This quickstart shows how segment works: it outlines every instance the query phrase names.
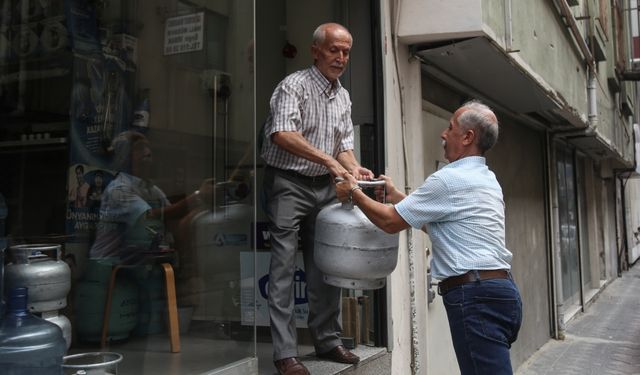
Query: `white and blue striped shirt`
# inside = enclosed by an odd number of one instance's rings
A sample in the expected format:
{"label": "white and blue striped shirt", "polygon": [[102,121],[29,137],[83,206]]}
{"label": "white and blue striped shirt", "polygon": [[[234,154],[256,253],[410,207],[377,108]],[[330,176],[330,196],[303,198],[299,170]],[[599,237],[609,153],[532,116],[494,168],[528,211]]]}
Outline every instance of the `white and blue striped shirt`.
{"label": "white and blue striped shirt", "polygon": [[429,235],[433,246],[432,273],[434,278],[442,280],[448,277],[460,275],[472,270],[510,269],[512,254],[505,246],[504,205],[502,190],[493,172],[489,170],[484,157],[474,156],[463,158],[451,163],[429,176],[419,188],[396,205],[395,208],[400,216],[412,227],[425,230]]}
{"label": "white and blue striped shirt", "polygon": [[271,142],[271,134],[282,131],[299,131],[310,144],[334,158],[341,152],[352,149],[354,145],[353,134],[353,126],[351,118],[351,101],[348,93],[337,80],[334,85],[326,79],[316,67],[312,67],[290,74],[275,89],[270,101],[271,113],[265,125],[265,139],[262,148],[262,157],[268,165],[282,169],[292,170],[307,176],[315,176],[327,174],[328,170],[323,166],[292,154],[281,148]]}

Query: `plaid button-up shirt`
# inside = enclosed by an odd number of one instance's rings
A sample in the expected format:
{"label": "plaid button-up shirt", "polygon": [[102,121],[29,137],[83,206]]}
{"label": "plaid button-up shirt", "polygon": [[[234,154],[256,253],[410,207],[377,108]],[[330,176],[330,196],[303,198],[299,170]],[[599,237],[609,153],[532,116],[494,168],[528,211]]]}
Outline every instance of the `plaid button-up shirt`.
{"label": "plaid button-up shirt", "polygon": [[296,72],[288,76],[277,86],[270,100],[271,113],[265,125],[265,138],[262,148],[262,157],[268,165],[282,169],[292,170],[307,176],[315,176],[327,174],[328,170],[323,166],[292,154],[271,142],[271,135],[277,132],[286,131],[298,131],[313,146],[335,158],[339,153],[353,148],[353,126],[351,118],[351,102],[347,90],[337,81],[333,84],[323,76],[316,66]]}

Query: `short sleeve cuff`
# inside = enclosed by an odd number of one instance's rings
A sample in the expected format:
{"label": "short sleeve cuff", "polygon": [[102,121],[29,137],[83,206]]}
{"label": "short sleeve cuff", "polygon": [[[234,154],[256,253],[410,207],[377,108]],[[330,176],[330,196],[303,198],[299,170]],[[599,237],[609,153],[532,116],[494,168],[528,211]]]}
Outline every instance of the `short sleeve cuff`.
{"label": "short sleeve cuff", "polygon": [[342,142],[341,142],[339,150],[339,152],[343,152],[349,150],[353,150],[354,148],[354,144],[353,140],[346,140]]}
{"label": "short sleeve cuff", "polygon": [[401,201],[402,202],[397,203],[394,207],[397,212],[403,219],[408,224],[413,228],[419,228],[423,226],[418,222],[416,217],[410,213],[407,207],[411,207],[411,197],[410,195]]}

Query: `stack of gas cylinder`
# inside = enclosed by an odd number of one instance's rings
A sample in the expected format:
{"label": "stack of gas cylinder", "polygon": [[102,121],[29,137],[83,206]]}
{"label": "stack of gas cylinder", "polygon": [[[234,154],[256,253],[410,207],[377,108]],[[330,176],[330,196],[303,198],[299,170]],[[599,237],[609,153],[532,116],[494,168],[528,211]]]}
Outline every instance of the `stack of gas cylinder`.
{"label": "stack of gas cylinder", "polygon": [[8,249],[12,261],[5,266],[5,290],[10,292],[13,288],[24,287],[28,289],[28,298],[27,307],[30,312],[57,325],[61,328],[68,349],[71,343],[71,324],[68,318],[63,315],[59,314],[59,310],[67,306],[67,296],[71,287],[71,272],[69,267],[61,258],[61,245],[55,244],[28,244],[12,246]]}
{"label": "stack of gas cylinder", "polygon": [[[0,372],[4,374],[21,375],[36,374],[47,375],[51,374],[62,375],[64,356],[70,344],[71,334],[71,327],[67,318],[57,318],[57,310],[66,305],[66,295],[70,288],[70,270],[59,258],[60,245],[46,245],[55,249],[55,258],[44,258],[40,250],[34,249],[27,250],[24,246],[15,248],[16,257],[8,264],[5,275],[5,252],[7,243],[4,230],[4,223],[7,213],[4,197],[0,194]],[[40,314],[53,318],[51,322],[33,314],[37,309]],[[47,287],[47,284],[53,284],[52,288]],[[66,329],[67,336],[62,335]],[[50,278],[48,271],[53,272]],[[24,268],[33,265],[28,269]]]}

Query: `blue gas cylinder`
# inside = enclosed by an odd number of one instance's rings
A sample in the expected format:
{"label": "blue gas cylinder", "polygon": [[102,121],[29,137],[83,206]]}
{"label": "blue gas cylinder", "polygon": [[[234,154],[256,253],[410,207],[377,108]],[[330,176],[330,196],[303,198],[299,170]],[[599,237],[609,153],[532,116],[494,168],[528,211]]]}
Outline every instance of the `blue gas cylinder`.
{"label": "blue gas cylinder", "polygon": [[59,375],[63,374],[62,364],[66,349],[66,343],[61,329],[55,324],[40,318],[30,313],[27,308],[27,288],[20,287],[11,289],[7,299],[6,313],[0,324],[0,368],[5,375],[29,375],[33,374],[46,375],[52,374]]}

